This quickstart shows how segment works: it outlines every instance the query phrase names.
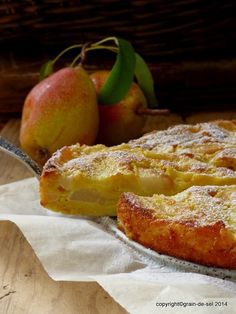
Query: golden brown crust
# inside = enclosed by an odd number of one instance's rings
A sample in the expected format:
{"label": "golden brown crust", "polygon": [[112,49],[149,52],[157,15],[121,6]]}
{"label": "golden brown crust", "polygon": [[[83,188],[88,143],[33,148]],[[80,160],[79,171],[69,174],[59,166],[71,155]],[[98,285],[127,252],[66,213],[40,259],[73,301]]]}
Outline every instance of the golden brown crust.
{"label": "golden brown crust", "polygon": [[236,210],[235,199],[236,186],[228,187],[209,187],[194,187],[172,197],[165,196],[145,197],[140,197],[130,193],[124,193],[121,197],[118,206],[118,227],[125,232],[128,237],[160,253],[169,255],[197,263],[209,266],[213,266],[225,268],[236,269],[236,220],[235,216]]}

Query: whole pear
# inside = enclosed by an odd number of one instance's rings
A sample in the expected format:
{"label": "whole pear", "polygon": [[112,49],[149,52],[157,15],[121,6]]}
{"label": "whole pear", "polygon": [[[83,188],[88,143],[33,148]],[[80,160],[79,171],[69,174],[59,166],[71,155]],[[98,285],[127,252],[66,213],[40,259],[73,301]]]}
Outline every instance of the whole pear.
{"label": "whole pear", "polygon": [[99,120],[96,91],[92,82],[87,72],[80,66],[75,68],[69,67],[61,69],[37,84],[29,93],[24,103],[20,131],[20,142],[23,149],[28,154],[41,165],[58,149],[66,145],[70,145],[78,142],[82,144],[93,144],[97,135]]}
{"label": "whole pear", "polygon": [[[99,112],[100,122],[98,134],[96,142],[105,144],[109,146],[118,144],[129,141],[131,139],[139,137],[145,122],[145,116],[141,112],[142,109],[147,108],[147,102],[145,97],[142,91],[138,85],[133,82],[129,90],[127,95],[119,102],[115,104],[109,105],[104,105],[99,103]],[[105,82],[109,75],[109,71],[102,70],[104,71],[97,71],[91,74],[90,76],[95,86],[98,95],[101,88]]]}

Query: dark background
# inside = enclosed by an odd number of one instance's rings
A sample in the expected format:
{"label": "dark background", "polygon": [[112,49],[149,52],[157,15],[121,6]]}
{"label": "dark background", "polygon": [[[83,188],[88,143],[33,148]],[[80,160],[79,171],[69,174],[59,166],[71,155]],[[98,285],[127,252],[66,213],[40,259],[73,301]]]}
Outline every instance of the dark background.
{"label": "dark background", "polygon": [[[62,50],[73,44],[95,41],[108,36],[120,36],[130,40],[134,47],[145,59],[153,73],[158,100],[161,107],[167,107],[178,112],[185,112],[203,110],[222,110],[235,108],[236,98],[236,1],[216,1],[190,0],[168,1],[163,0],[143,1],[122,1],[118,0],[96,1],[58,1],[54,0],[44,1],[25,0],[21,1],[0,0],[0,46],[1,50],[0,61],[0,114],[19,114],[26,96],[33,85],[37,83],[39,69],[45,61],[54,57]],[[114,60],[114,55],[110,53],[92,53],[87,62],[88,71],[98,68],[110,68]],[[72,56],[68,55],[60,65],[65,65]]]}

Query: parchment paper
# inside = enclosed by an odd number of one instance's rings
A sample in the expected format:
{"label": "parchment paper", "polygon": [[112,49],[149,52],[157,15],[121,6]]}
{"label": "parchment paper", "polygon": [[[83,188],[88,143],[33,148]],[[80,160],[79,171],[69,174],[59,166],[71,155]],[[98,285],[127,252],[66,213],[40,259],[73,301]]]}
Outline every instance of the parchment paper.
{"label": "parchment paper", "polygon": [[43,208],[39,205],[38,186],[38,180],[31,178],[13,183],[0,186],[0,219],[13,221],[17,224],[33,248],[45,269],[54,280],[65,280],[76,281],[95,280],[119,303],[130,313],[236,313],[236,283],[231,281],[193,273],[174,272],[172,268],[157,264],[150,263],[133,250],[125,245],[118,239],[109,234],[102,226],[87,218],[66,216],[54,213]]}

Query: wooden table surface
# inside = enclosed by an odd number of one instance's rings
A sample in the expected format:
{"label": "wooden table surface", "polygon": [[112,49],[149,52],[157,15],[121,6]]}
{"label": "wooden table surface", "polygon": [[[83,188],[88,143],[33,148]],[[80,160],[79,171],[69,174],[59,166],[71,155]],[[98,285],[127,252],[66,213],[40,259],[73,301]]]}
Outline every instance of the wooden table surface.
{"label": "wooden table surface", "polygon": [[[12,313],[19,314],[23,313],[36,314],[63,314],[79,313],[86,314],[106,314],[122,314],[127,312],[117,303],[95,282],[70,282],[54,281],[48,276],[31,247],[15,224],[8,221],[0,221],[0,246],[1,250],[0,259],[0,314],[10,314]],[[17,161],[0,151],[0,184],[8,183],[17,180],[31,176],[27,169]],[[11,120],[1,126],[0,135],[18,145],[19,128],[20,120]]]}

